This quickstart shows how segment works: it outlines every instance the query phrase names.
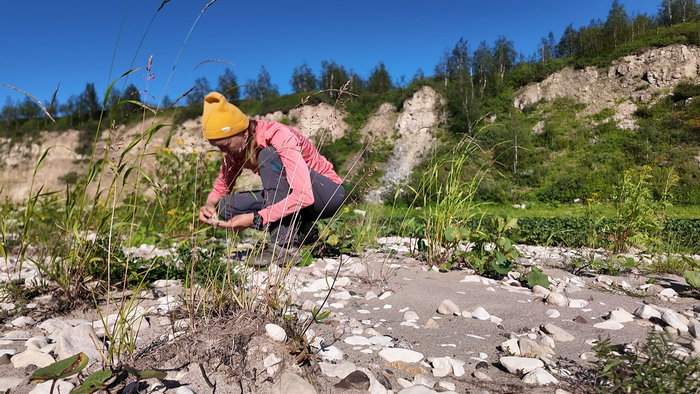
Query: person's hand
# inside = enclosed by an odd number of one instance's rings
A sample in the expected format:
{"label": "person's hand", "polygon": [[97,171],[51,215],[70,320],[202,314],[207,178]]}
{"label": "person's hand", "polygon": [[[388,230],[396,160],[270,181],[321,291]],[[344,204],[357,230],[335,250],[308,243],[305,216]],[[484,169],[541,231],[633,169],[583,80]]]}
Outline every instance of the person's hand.
{"label": "person's hand", "polygon": [[218,222],[218,227],[225,228],[234,231],[240,231],[253,225],[253,220],[254,216],[253,212],[248,214],[237,215],[233,217],[227,221]]}
{"label": "person's hand", "polygon": [[210,204],[206,204],[200,208],[198,217],[200,221],[216,226],[218,220],[215,206]]}

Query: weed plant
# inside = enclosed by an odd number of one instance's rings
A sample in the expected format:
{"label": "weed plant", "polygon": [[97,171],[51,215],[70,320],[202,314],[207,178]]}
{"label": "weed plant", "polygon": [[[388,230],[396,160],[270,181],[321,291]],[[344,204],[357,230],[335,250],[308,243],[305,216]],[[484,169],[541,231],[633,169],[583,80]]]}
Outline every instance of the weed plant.
{"label": "weed plant", "polygon": [[680,337],[674,340],[673,335],[666,332],[649,332],[645,342],[639,350],[629,346],[611,345],[610,339],[603,340],[594,346],[597,360],[593,362],[601,377],[598,385],[601,392],[614,393],[695,393],[700,389],[700,360],[695,357],[684,356],[675,350],[679,347],[684,348],[689,346],[687,339]]}

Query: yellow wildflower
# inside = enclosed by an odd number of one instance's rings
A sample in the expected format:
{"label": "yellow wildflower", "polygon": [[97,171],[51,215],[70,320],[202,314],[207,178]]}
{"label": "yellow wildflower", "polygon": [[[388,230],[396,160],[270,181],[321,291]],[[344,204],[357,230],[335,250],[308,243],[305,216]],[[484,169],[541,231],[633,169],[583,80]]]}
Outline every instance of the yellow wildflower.
{"label": "yellow wildflower", "polygon": [[592,198],[588,198],[587,201],[589,202],[593,202],[593,199]]}
{"label": "yellow wildflower", "polygon": [[213,155],[212,152],[207,152],[208,157],[209,156],[212,156]]}
{"label": "yellow wildflower", "polygon": [[175,215],[176,211],[177,210],[169,210],[167,213],[170,215]]}
{"label": "yellow wildflower", "polygon": [[198,152],[197,151],[193,151],[192,154],[194,155],[198,155]]}
{"label": "yellow wildflower", "polygon": [[344,213],[349,213],[349,211],[350,211],[348,207],[345,207],[344,209]]}
{"label": "yellow wildflower", "polygon": [[183,145],[183,142],[180,140],[179,141],[178,139],[177,144],[181,146]]}

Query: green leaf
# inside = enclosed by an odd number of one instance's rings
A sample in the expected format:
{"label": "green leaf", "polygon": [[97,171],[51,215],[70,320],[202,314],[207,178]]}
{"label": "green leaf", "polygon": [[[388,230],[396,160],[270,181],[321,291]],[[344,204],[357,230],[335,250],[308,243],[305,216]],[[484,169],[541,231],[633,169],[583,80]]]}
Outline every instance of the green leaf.
{"label": "green leaf", "polygon": [[[509,260],[508,260],[504,258],[506,257],[499,253],[497,253],[497,260],[492,261],[491,264],[495,271],[502,275],[506,275],[509,272],[514,268],[514,264]],[[498,254],[499,254],[503,257],[503,261],[498,262]]]}
{"label": "green leaf", "polygon": [[459,231],[453,226],[449,226],[445,231],[444,236],[446,241],[450,242],[454,242],[459,236]]}
{"label": "green leaf", "polygon": [[104,389],[109,385],[105,382],[112,377],[112,371],[108,369],[109,370],[104,370],[98,371],[89,376],[79,387],[71,391],[71,394],[90,394]]}
{"label": "green leaf", "polygon": [[164,379],[168,376],[165,372],[151,369],[149,370],[140,370],[124,365],[124,369],[129,373],[135,376],[137,380],[141,380],[153,378],[160,380]]}
{"label": "green leaf", "polygon": [[301,266],[303,267],[311,265],[313,261],[313,257],[311,251],[309,250],[303,250],[300,252],[301,258],[301,262],[296,266]]}
{"label": "green leaf", "polygon": [[700,272],[696,271],[695,271],[688,270],[684,271],[684,277],[689,285],[696,289],[700,288]]}
{"label": "green leaf", "polygon": [[536,285],[539,285],[547,289],[550,285],[550,283],[547,275],[542,273],[542,270],[535,266],[532,266],[532,270],[528,278],[528,286],[532,288]]}
{"label": "green leaf", "polygon": [[452,267],[451,263],[447,262],[446,263],[442,263],[440,266],[440,269],[446,271],[450,270]]}
{"label": "green leaf", "polygon": [[65,378],[76,374],[87,366],[89,359],[83,352],[78,354],[56,362],[46,367],[38,369],[31,375],[29,380],[32,382],[36,381],[39,382],[50,380],[56,380]]}

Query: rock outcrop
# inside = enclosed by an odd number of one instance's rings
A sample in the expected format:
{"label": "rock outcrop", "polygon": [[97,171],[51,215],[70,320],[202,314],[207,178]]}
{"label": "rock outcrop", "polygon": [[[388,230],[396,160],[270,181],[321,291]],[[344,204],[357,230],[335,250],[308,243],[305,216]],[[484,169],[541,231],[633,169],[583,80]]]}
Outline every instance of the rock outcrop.
{"label": "rock outcrop", "polygon": [[439,106],[444,105],[444,98],[428,86],[424,86],[411,97],[405,101],[394,127],[398,137],[395,141],[392,155],[381,178],[379,187],[370,191],[366,199],[369,203],[379,203],[385,198],[387,194],[391,194],[407,180],[411,174],[414,166],[422,160],[425,154],[429,152],[435,147],[437,142],[433,135],[433,133],[440,123],[444,121],[440,116]]}
{"label": "rock outcrop", "polygon": [[672,45],[666,47],[649,49],[636,54],[629,55],[615,61],[606,70],[590,67],[580,70],[567,67],[549,76],[541,82],[528,85],[515,96],[514,105],[520,109],[543,100],[549,101],[563,97],[571,97],[576,101],[587,105],[580,115],[585,116],[597,113],[606,108],[615,108],[613,119],[621,128],[632,129],[637,128],[632,115],[638,106],[634,103],[653,104],[654,100],[664,94],[668,94],[672,88],[684,81],[697,83],[700,79],[699,75],[700,65],[700,48],[683,45]]}

